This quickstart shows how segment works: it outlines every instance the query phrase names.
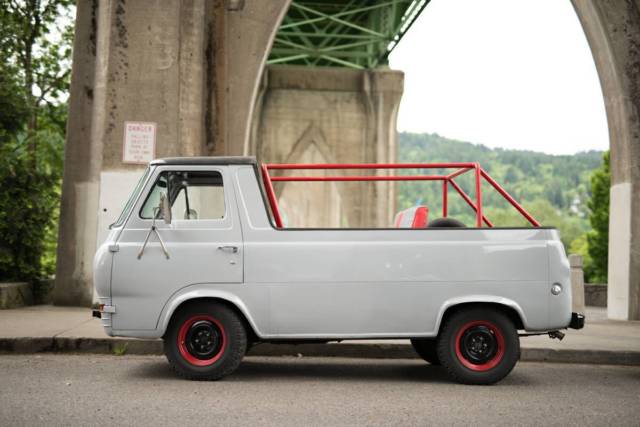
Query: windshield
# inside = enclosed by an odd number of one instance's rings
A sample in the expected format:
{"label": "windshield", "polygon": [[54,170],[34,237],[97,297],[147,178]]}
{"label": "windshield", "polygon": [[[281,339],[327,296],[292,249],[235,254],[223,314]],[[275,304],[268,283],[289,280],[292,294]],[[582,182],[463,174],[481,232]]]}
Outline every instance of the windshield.
{"label": "windshield", "polygon": [[128,214],[139,195],[145,182],[150,173],[151,168],[148,166],[138,182],[134,190],[131,194],[122,211],[117,220],[108,227],[111,228],[121,226],[124,222]]}

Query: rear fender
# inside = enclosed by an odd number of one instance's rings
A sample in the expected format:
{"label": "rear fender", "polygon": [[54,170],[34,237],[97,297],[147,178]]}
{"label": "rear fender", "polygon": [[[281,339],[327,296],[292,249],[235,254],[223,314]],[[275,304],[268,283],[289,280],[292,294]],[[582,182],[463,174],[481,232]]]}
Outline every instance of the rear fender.
{"label": "rear fender", "polygon": [[471,296],[458,297],[447,300],[443,303],[439,311],[435,330],[435,334],[439,333],[443,318],[447,310],[459,305],[473,303],[481,304],[486,303],[501,305],[513,309],[517,313],[526,329],[527,329],[527,320],[522,309],[519,304],[512,300],[507,298],[489,295],[469,295]]}

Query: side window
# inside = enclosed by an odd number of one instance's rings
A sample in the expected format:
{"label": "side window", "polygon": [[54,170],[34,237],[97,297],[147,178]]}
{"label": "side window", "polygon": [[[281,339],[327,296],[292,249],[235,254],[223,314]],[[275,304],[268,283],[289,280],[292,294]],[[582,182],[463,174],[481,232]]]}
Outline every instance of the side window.
{"label": "side window", "polygon": [[161,192],[167,194],[170,201],[173,218],[177,220],[201,220],[222,219],[225,215],[225,209],[223,183],[221,173],[213,171],[166,171],[160,175],[149,194],[140,212],[141,219],[152,219],[154,210],[158,206]]}

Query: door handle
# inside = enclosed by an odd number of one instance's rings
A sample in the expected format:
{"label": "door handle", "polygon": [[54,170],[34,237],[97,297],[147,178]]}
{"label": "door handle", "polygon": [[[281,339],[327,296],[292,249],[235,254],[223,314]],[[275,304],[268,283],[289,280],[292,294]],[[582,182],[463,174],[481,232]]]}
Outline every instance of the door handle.
{"label": "door handle", "polygon": [[237,253],[238,251],[238,247],[236,246],[220,246],[216,249],[233,253]]}

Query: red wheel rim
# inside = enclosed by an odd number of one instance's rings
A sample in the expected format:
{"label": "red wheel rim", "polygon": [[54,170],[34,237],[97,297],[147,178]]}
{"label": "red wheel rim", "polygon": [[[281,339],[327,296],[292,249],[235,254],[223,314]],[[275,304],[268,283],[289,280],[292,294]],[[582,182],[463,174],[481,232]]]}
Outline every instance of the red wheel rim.
{"label": "red wheel rim", "polygon": [[[455,340],[455,345],[456,355],[459,361],[467,368],[474,371],[483,372],[490,370],[497,366],[504,357],[505,349],[505,341],[501,330],[494,324],[488,321],[473,321],[465,324],[457,332]],[[488,351],[484,355],[482,351]]]}
{"label": "red wheel rim", "polygon": [[[224,327],[217,319],[209,315],[198,315],[188,318],[182,325],[178,333],[177,342],[179,351],[182,357],[189,363],[195,366],[209,366],[215,363],[223,355],[227,345],[227,339]],[[192,339],[190,332],[195,332],[191,329],[198,323],[217,329],[219,342],[215,347],[215,351],[209,356],[205,358],[199,357],[195,354],[188,341]]]}

